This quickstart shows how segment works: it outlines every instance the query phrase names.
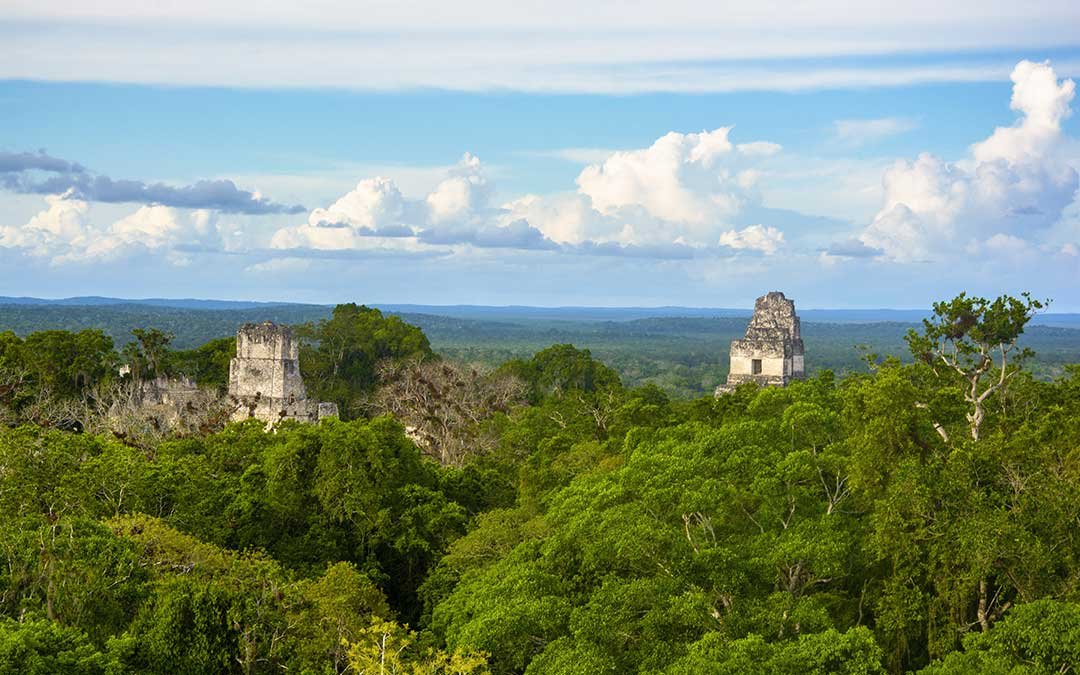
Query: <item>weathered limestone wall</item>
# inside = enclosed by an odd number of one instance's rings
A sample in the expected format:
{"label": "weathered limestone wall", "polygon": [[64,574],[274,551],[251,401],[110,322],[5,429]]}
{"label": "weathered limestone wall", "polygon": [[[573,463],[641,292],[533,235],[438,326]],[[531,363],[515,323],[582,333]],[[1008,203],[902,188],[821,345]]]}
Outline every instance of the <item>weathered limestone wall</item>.
{"label": "weathered limestone wall", "polygon": [[288,327],[267,322],[260,324],[244,324],[237,333],[237,355],[230,363],[230,377],[229,394],[239,402],[232,419],[239,420],[255,417],[272,425],[286,419],[313,422],[325,417],[338,416],[337,406],[332,403],[321,403],[308,400],[299,367],[299,344]]}
{"label": "weathered limestone wall", "polygon": [[[791,374],[791,363],[789,359],[774,356],[760,358],[762,368],[760,374],[767,376],[779,376]],[[754,357],[749,357],[733,356],[731,359],[729,374],[750,376],[754,374],[752,369]]]}
{"label": "weathered limestone wall", "polygon": [[[752,381],[764,386],[785,386],[791,380],[805,377],[804,350],[799,319],[795,312],[794,302],[788,299],[780,292],[771,292],[756,300],[754,313],[749,323],[744,338],[732,341],[729,375],[726,384],[717,388],[717,395],[730,391],[739,384]],[[755,360],[760,361],[760,372],[754,373],[753,366]]]}

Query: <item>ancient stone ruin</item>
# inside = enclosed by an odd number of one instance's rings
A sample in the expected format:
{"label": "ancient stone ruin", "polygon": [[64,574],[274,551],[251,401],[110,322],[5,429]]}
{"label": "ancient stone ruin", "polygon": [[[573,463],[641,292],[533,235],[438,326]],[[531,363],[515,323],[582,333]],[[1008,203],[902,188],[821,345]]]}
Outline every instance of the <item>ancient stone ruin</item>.
{"label": "ancient stone ruin", "polygon": [[295,420],[303,422],[315,422],[325,417],[338,416],[337,404],[311,401],[307,397],[299,366],[299,343],[295,340],[289,327],[267,322],[257,324],[245,324],[237,332],[237,353],[230,363],[229,395],[239,403],[231,419],[238,421],[251,418],[263,420],[269,427],[283,420]]}
{"label": "ancient stone ruin", "polygon": [[786,386],[792,379],[804,379],[804,346],[800,333],[800,321],[795,312],[794,302],[786,298],[782,292],[774,291],[756,300],[754,313],[746,330],[744,338],[732,341],[730,353],[730,367],[727,382],[716,389],[717,395],[731,391],[740,384],[747,382],[755,382],[762,386]]}

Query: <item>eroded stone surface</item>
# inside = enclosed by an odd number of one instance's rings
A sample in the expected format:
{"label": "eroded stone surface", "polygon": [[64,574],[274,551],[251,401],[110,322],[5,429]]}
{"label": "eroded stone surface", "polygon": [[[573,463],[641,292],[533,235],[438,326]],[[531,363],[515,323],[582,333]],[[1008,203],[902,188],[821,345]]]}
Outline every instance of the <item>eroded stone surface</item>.
{"label": "eroded stone surface", "polygon": [[717,395],[730,391],[740,384],[751,381],[763,386],[784,386],[794,379],[805,378],[804,357],[804,346],[800,332],[800,321],[795,311],[794,302],[786,298],[782,292],[773,291],[757,299],[753,316],[748,325],[744,338],[732,341],[730,368],[727,383],[717,388]]}
{"label": "eroded stone surface", "polygon": [[241,420],[254,417],[272,425],[284,420],[295,420],[303,422],[314,422],[325,417],[336,417],[338,413],[336,404],[308,400],[299,367],[299,344],[289,327],[267,322],[257,324],[244,324],[237,333],[237,355],[230,363],[229,395],[239,402],[232,419]]}

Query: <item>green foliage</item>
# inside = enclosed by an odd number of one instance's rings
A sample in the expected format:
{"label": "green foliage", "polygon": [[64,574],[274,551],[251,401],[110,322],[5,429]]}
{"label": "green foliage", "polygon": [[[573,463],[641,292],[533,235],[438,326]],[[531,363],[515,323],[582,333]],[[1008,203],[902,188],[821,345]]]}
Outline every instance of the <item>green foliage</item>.
{"label": "green foliage", "polygon": [[384,360],[395,361],[431,358],[433,354],[427,338],[420,329],[405,322],[397,316],[385,316],[378,310],[350,303],[336,306],[331,317],[301,331],[307,342],[300,351],[301,369],[310,395],[319,400],[336,402],[345,417],[356,414],[361,397],[369,393],[378,382],[378,367]]}
{"label": "green foliage", "polygon": [[948,377],[959,383],[970,409],[966,414],[972,438],[978,440],[990,396],[1004,395],[1010,379],[1019,372],[1019,362],[1034,355],[1030,348],[1017,349],[1017,343],[1026,325],[1043,304],[1025,293],[1022,300],[1003,295],[992,302],[983,298],[969,297],[962,293],[951,301],[935,303],[933,321],[924,320],[924,331],[920,334],[911,329],[906,338],[913,355],[928,365],[935,375]]}
{"label": "green foliage", "polygon": [[17,621],[13,619],[0,617],[0,675],[103,675],[109,671],[110,659],[91,643],[86,634],[76,628],[65,627],[49,620],[33,620]]}
{"label": "green foliage", "polygon": [[93,387],[107,383],[113,379],[118,361],[111,339],[99,330],[87,329],[77,333],[61,330],[39,331],[21,339],[10,331],[0,333],[0,405],[19,407],[34,399],[74,399]]}
{"label": "green foliage", "polygon": [[204,386],[213,387],[223,391],[228,388],[230,362],[236,353],[236,337],[229,336],[212,340],[194,349],[168,351],[165,360],[165,369],[171,376],[185,376]]}
{"label": "green foliage", "polygon": [[797,675],[816,674],[874,675],[885,672],[880,663],[881,651],[875,642],[872,633],[864,627],[857,627],[842,633],[834,629],[800,636],[797,640],[782,642],[768,642],[761,635],[751,634],[735,641],[725,641],[720,633],[710,633],[691,646],[688,655],[676,662],[664,672],[670,675],[713,674],[779,674]]}
{"label": "green foliage", "polygon": [[131,332],[136,340],[124,346],[123,354],[130,367],[132,375],[136,380],[157,378],[165,374],[165,366],[169,345],[175,336],[155,328],[134,328]]}
{"label": "green foliage", "polygon": [[1080,604],[1044,599],[1019,606],[1002,621],[988,632],[971,634],[964,642],[964,649],[950,654],[944,659],[920,671],[928,675],[955,675],[972,672],[1025,674],[1074,672],[1080,665]]}
{"label": "green foliage", "polygon": [[[1052,673],[1080,668],[1080,540],[1074,535],[1080,509],[1080,366],[1069,366],[1055,382],[1040,381],[1010,363],[986,368],[976,394],[1005,379],[984,401],[979,434],[973,436],[970,379],[937,361],[870,360],[871,371],[837,378],[829,370],[785,388],[742,387],[717,399],[674,400],[657,385],[630,388],[588,351],[562,344],[503,366],[528,384],[531,400],[485,420],[492,446],[450,468],[426,459],[392,416],[304,425],[284,422],[268,434],[259,421],[228,425],[224,431],[129,447],[116,439],[34,426],[0,426],[0,672],[144,673],[265,672],[530,673]],[[344,306],[306,350],[350,401],[370,387],[379,358],[425,358],[431,351],[412,329],[365,308]],[[982,344],[1011,345],[1035,304],[1005,298],[992,302],[962,297],[943,305],[913,347],[968,340],[956,365],[969,373],[985,368]],[[189,368],[210,379],[223,377],[231,339],[188,352],[163,351],[158,367],[171,374]],[[0,333],[0,365],[23,361],[26,340]],[[93,385],[93,377],[72,376],[69,392]],[[50,337],[57,345],[74,344],[72,334]],[[142,351],[159,343],[147,332]]]}
{"label": "green foliage", "polygon": [[481,675],[488,672],[483,654],[469,652],[448,652],[431,649],[423,650],[416,648],[416,635],[391,622],[378,622],[361,632],[354,641],[346,641],[349,667],[356,673],[378,673],[382,675]]}
{"label": "green foliage", "polygon": [[591,394],[621,388],[621,383],[617,373],[592,357],[588,349],[580,350],[569,344],[558,344],[537,353],[530,359],[510,361],[502,367],[503,371],[516,376],[526,383],[529,389],[529,400],[535,403],[548,396],[574,392]]}

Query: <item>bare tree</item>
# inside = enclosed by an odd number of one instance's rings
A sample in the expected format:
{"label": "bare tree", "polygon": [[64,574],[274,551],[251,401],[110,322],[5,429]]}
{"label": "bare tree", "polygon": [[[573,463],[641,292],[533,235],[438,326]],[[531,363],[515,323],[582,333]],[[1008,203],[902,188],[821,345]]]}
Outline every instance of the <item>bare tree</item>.
{"label": "bare tree", "polygon": [[524,383],[516,377],[496,374],[479,366],[455,364],[447,361],[413,361],[403,364],[385,363],[380,366],[379,374],[382,384],[367,403],[376,413],[391,413],[404,424],[409,435],[425,453],[444,464],[458,466],[471,456],[490,452],[497,443],[497,436],[485,429],[484,422],[497,412],[504,412],[524,402],[526,390]]}
{"label": "bare tree", "polygon": [[152,448],[167,437],[196,435],[220,431],[229,420],[237,404],[228,397],[213,389],[196,387],[193,383],[184,384],[162,379],[142,382],[130,380],[115,382],[111,386],[94,388],[87,395],[86,430],[92,433],[109,433],[129,444],[139,447]]}
{"label": "bare tree", "polygon": [[29,374],[25,369],[5,368],[0,368],[0,424],[5,426],[17,424],[22,419],[16,408],[17,401],[29,380]]}

